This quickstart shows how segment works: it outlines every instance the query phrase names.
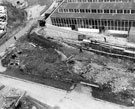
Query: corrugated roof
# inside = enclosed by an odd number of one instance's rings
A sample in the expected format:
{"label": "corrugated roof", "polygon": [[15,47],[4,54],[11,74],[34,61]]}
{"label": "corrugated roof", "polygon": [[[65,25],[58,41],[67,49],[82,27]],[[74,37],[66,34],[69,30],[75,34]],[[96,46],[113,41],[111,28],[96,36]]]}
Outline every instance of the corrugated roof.
{"label": "corrugated roof", "polygon": [[[135,10],[135,3],[131,2],[132,3],[66,3],[66,2],[62,4],[59,8],[70,9],[131,9]],[[54,17],[61,17],[68,18],[66,17],[71,18],[86,18],[101,19],[116,19],[131,20],[135,20],[135,14],[101,14],[85,13],[58,13],[58,10],[56,10],[56,12],[51,16]]]}

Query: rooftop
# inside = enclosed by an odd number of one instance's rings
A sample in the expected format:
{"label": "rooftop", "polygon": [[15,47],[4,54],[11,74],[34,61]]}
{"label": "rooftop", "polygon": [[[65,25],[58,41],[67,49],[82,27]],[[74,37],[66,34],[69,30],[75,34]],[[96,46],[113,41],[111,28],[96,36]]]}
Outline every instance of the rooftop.
{"label": "rooftop", "polygon": [[[64,2],[59,8],[59,9],[63,8],[61,9],[118,9],[125,10],[123,9],[128,10],[135,10],[135,3],[131,2],[127,3],[126,2],[120,3],[68,3]],[[58,10],[58,8],[55,13],[51,16],[53,17],[57,17],[72,18],[89,18],[98,19],[96,18],[101,19],[114,19],[133,20],[135,19],[135,13],[133,14],[129,14],[131,13],[127,14],[115,13],[110,14],[102,13],[98,14],[100,13],[69,13],[71,12],[67,13],[59,13]]]}

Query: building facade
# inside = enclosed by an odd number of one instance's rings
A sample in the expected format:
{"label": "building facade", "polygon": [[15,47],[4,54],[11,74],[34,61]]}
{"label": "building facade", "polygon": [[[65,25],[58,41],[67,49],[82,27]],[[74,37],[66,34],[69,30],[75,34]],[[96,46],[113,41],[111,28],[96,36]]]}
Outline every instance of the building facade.
{"label": "building facade", "polygon": [[63,4],[57,9],[51,17],[52,24],[57,26],[64,27],[72,27],[72,25],[74,25],[79,28],[94,29],[98,29],[102,27],[103,27],[107,30],[124,31],[129,31],[131,27],[135,27],[135,0],[65,0]]}

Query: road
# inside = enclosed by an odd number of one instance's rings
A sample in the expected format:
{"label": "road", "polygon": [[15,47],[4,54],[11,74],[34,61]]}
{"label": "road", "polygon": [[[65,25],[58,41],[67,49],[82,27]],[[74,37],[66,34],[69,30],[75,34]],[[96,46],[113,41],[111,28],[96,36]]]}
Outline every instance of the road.
{"label": "road", "polygon": [[70,92],[67,92],[67,91],[55,88],[44,85],[39,84],[37,83],[26,81],[20,79],[12,78],[1,75],[0,76],[0,83],[1,83],[10,87],[19,88],[17,89],[26,90],[28,92],[27,94],[38,100],[39,100],[44,103],[53,107],[57,106],[61,108],[59,109],[133,109],[135,108],[130,108],[122,106],[117,105],[112,103],[102,101],[98,101],[93,98],[92,97],[90,93],[91,89],[83,86],[79,86],[74,90]]}
{"label": "road", "polygon": [[29,32],[31,28],[37,21],[37,19],[32,19],[34,20],[30,20],[26,25],[26,26],[19,31],[7,41],[3,44],[0,46],[0,53],[5,51],[6,49],[7,48],[11,45],[15,43],[17,41],[13,38],[16,37],[16,39],[17,39],[25,35]]}

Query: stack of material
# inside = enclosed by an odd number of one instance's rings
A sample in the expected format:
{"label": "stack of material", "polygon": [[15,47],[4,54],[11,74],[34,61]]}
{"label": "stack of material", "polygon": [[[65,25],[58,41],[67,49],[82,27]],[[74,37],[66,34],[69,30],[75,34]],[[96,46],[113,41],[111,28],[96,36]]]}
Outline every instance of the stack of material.
{"label": "stack of material", "polygon": [[13,107],[11,108],[13,108],[17,107],[19,102],[25,94],[26,92],[25,91],[21,91],[17,89],[11,89],[3,96],[5,97],[4,100],[5,98],[2,108],[5,109]]}

